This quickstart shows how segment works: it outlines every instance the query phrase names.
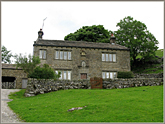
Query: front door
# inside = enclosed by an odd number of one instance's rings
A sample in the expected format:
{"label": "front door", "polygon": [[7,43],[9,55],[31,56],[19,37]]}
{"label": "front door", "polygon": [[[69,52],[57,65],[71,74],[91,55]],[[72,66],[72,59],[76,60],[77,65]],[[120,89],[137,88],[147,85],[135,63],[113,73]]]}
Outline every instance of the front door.
{"label": "front door", "polygon": [[81,73],[81,79],[87,79],[87,73]]}
{"label": "front door", "polygon": [[24,89],[28,86],[27,85],[28,80],[26,79],[22,79],[22,89]]}

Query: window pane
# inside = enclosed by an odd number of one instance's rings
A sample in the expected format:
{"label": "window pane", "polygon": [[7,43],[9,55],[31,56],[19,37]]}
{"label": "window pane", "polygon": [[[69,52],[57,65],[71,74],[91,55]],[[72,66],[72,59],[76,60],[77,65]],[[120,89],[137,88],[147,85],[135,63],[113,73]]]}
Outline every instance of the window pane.
{"label": "window pane", "polygon": [[116,62],[116,54],[113,54],[113,62]]}
{"label": "window pane", "polygon": [[58,59],[59,59],[59,51],[56,51],[56,55],[55,58]]}
{"label": "window pane", "polygon": [[109,61],[112,61],[112,54],[109,54]]}
{"label": "window pane", "polygon": [[110,78],[113,79],[113,74],[114,73],[110,72]]}
{"label": "window pane", "polygon": [[68,60],[71,60],[71,52],[68,52]]}
{"label": "window pane", "polygon": [[61,75],[60,73],[60,78],[58,79],[62,79],[62,71],[60,71]]}
{"label": "window pane", "polygon": [[64,71],[64,78],[62,78],[66,80],[66,71]]}
{"label": "window pane", "polygon": [[43,50],[43,59],[46,59],[46,52],[47,51]]}
{"label": "window pane", "polygon": [[116,72],[114,72],[114,78],[117,78]]}
{"label": "window pane", "polygon": [[68,59],[67,58],[67,52],[64,52],[64,60]]}
{"label": "window pane", "polygon": [[109,72],[106,72],[106,78],[109,78]]}
{"label": "window pane", "polygon": [[63,59],[63,51],[60,51],[60,59]]}
{"label": "window pane", "polygon": [[55,71],[56,74],[58,74],[58,71]]}
{"label": "window pane", "polygon": [[105,54],[102,54],[102,61],[105,61]]}
{"label": "window pane", "polygon": [[108,54],[106,54],[106,61],[108,61]]}
{"label": "window pane", "polygon": [[105,72],[102,72],[102,78],[105,79]]}
{"label": "window pane", "polygon": [[71,80],[71,71],[68,71],[68,80]]}
{"label": "window pane", "polygon": [[39,50],[39,56],[41,60],[42,58],[42,50]]}

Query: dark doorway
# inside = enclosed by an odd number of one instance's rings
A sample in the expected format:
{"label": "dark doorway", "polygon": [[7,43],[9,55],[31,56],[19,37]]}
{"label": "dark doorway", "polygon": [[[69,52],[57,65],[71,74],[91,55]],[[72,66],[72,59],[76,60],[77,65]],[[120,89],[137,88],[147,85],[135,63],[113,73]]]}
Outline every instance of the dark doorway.
{"label": "dark doorway", "polygon": [[81,79],[87,79],[87,74],[85,73],[81,73]]}
{"label": "dark doorway", "polygon": [[2,82],[14,82],[16,78],[14,77],[12,77],[2,76]]}
{"label": "dark doorway", "polygon": [[12,77],[2,76],[2,89],[15,89],[16,85],[16,81],[15,83],[16,78],[14,77]]}

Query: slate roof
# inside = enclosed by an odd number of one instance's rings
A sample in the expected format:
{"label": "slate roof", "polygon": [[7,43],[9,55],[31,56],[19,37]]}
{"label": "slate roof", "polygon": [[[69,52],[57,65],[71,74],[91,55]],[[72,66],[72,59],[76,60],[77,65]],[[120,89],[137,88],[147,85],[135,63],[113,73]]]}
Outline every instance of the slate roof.
{"label": "slate roof", "polygon": [[105,49],[120,50],[129,50],[128,48],[117,44],[103,43],[92,42],[80,41],[72,41],[56,40],[51,40],[41,39],[37,41],[32,45],[35,46],[48,46],[63,47],[69,47],[84,48],[88,48],[101,49]]}
{"label": "slate roof", "polygon": [[[16,69],[16,65],[15,67],[14,64],[8,64],[2,63],[2,69]],[[17,69],[21,69],[21,70],[23,69],[19,68]]]}

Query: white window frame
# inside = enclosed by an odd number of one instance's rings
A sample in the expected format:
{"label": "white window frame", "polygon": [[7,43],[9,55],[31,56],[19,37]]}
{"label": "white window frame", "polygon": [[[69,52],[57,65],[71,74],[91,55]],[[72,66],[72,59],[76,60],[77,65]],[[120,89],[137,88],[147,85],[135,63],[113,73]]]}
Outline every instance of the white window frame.
{"label": "white window frame", "polygon": [[105,79],[105,72],[102,72],[102,78]]}
{"label": "white window frame", "polygon": [[105,61],[109,61],[108,58],[108,54],[105,54]]}
{"label": "white window frame", "polygon": [[66,59],[67,61],[67,53],[68,52],[64,51],[64,57],[63,55],[65,61]]}
{"label": "white window frame", "polygon": [[63,51],[60,51],[60,59],[63,59]]}
{"label": "white window frame", "polygon": [[105,61],[105,54],[102,53],[102,61]]}
{"label": "white window frame", "polygon": [[109,61],[112,62],[112,54],[109,54]]}
{"label": "white window frame", "polygon": [[109,62],[117,62],[117,60],[116,53],[112,54],[114,53],[102,53],[102,61]]}
{"label": "white window frame", "polygon": [[63,70],[55,70],[55,73],[58,74],[58,72],[62,72],[61,73],[59,80],[71,80],[71,71]]}
{"label": "white window frame", "polygon": [[46,50],[44,50],[40,49],[39,52],[39,58],[42,59],[46,59]]}
{"label": "white window frame", "polygon": [[55,54],[55,59],[59,59],[59,51],[56,51]]}
{"label": "white window frame", "polygon": [[116,62],[116,54],[113,54],[113,62]]}
{"label": "white window frame", "polygon": [[71,60],[71,52],[68,52],[68,60]]}
{"label": "white window frame", "polygon": [[102,74],[102,78],[105,79],[112,79],[117,78],[117,72],[112,72],[114,71],[107,72],[103,71]]}

